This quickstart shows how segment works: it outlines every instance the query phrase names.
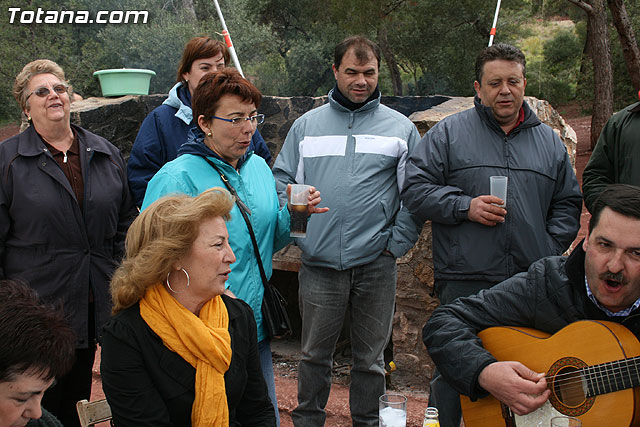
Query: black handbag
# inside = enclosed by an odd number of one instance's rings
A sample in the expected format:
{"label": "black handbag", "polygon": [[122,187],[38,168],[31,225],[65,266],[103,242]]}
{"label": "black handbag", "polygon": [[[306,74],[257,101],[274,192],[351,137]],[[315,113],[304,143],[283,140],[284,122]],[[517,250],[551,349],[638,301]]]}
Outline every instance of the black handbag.
{"label": "black handbag", "polygon": [[263,322],[269,338],[282,338],[287,336],[292,333],[289,317],[286,308],[287,302],[274,285],[268,282],[262,262],[256,238],[250,221],[248,217],[251,213],[249,209],[242,201],[223,173],[217,167],[212,161],[205,157],[202,157],[217,171],[228,190],[235,198],[236,203],[247,226],[250,235],[260,274],[264,287],[264,291],[261,310],[263,319]]}

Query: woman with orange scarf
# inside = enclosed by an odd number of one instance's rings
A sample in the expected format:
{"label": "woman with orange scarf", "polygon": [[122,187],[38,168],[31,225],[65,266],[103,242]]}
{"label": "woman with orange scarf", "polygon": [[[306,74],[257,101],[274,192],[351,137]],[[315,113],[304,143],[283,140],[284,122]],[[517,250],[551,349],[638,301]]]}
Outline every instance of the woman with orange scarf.
{"label": "woman with orange scarf", "polygon": [[138,426],[275,426],[275,414],[260,367],[255,319],[247,304],[222,294],[235,257],[229,245],[225,222],[234,203],[228,192],[220,188],[212,188],[195,197],[183,195],[161,198],[144,210],[131,226],[127,235],[125,259],[113,276],[111,287],[115,315],[103,330],[101,372],[104,390],[117,427]]}

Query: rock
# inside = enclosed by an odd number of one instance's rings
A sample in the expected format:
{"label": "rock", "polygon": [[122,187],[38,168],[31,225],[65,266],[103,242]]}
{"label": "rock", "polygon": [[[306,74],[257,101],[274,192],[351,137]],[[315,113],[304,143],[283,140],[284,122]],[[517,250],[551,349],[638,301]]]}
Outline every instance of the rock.
{"label": "rock", "polygon": [[93,97],[71,103],[71,122],[104,137],[118,147],[127,159],[142,122],[149,112],[161,104],[166,99],[166,95],[136,96],[129,95],[115,98],[99,98]]}
{"label": "rock", "polygon": [[[546,100],[542,100],[532,97],[525,97],[525,100],[541,121],[553,128],[560,137],[567,149],[572,165],[575,165],[575,160],[577,140],[576,133],[565,121],[555,109]],[[445,117],[473,107],[474,105],[474,97],[453,97],[448,100],[424,111],[417,111],[408,116],[416,125],[421,135],[424,135],[428,130]]]}

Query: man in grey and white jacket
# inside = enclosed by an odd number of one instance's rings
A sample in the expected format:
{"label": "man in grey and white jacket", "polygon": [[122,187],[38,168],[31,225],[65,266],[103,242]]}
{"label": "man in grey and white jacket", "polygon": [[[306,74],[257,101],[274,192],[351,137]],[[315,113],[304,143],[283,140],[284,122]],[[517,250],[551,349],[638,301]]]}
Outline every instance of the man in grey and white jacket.
{"label": "man in grey and white jacket", "polygon": [[302,316],[302,352],[298,377],[298,405],[291,415],[296,426],[323,426],[326,416],[324,409],[330,392],[332,357],[345,315],[350,319],[353,365],[351,371],[350,406],[353,426],[378,426],[378,399],[385,391],[383,352],[390,335],[395,301],[396,277],[396,259],[406,253],[416,241],[421,227],[400,203],[406,158],[419,139],[417,129],[406,117],[380,103],[380,92],[377,86],[380,55],[378,46],[364,37],[349,37],[336,47],[333,69],[337,84],[329,93],[329,103],[306,113],[293,124],[273,168],[281,201],[286,200],[285,188],[290,183],[310,184],[321,191],[329,213],[309,221],[306,238],[295,239],[302,252],[302,263],[299,274],[300,307]]}
{"label": "man in grey and white jacket", "polygon": [[[476,60],[475,107],[448,117],[438,123],[424,137],[408,159],[402,198],[407,208],[422,221],[431,219],[432,225],[435,290],[442,304],[449,304],[459,297],[473,295],[527,269],[531,263],[546,256],[561,255],[577,236],[582,203],[582,196],[565,147],[553,130],[541,122],[524,101],[526,58],[518,48],[504,44],[497,44],[483,50]],[[431,384],[430,405],[439,407],[441,427],[459,427],[460,411],[457,393],[436,374]],[[490,176],[508,176],[508,188],[506,200],[490,195]]]}

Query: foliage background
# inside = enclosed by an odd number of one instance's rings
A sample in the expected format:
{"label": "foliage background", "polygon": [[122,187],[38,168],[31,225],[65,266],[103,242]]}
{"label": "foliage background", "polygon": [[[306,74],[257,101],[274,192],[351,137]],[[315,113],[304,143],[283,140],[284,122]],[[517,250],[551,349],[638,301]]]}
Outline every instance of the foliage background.
{"label": "foliage background", "polygon": [[[423,95],[438,94],[468,96],[473,94],[473,72],[475,56],[487,43],[496,3],[478,0],[220,0],[220,4],[246,75],[267,95],[323,95],[334,85],[331,67],[334,45],[346,36],[359,33],[378,41],[386,41],[390,52],[398,65],[404,95]],[[20,112],[11,92],[15,76],[27,62],[39,58],[48,58],[60,63],[77,92],[86,97],[100,95],[98,80],[91,75],[96,70],[110,68],[148,68],[158,73],[151,83],[151,93],[166,93],[175,82],[177,64],[186,41],[197,35],[213,35],[222,30],[211,0],[88,0],[32,1],[0,0],[0,120],[17,120]],[[566,0],[504,0],[502,6],[496,40],[516,44],[527,54],[527,94],[547,99],[555,105],[576,101],[586,106],[591,104],[593,81],[590,65],[584,54],[586,15]],[[93,17],[98,10],[149,10],[148,24],[9,24],[9,7],[19,7],[23,10],[89,10]],[[615,29],[609,31],[614,65],[615,107],[620,108],[637,99],[627,73]],[[640,39],[640,1],[625,2],[636,34]],[[380,84],[383,94],[392,94],[391,70],[383,60]],[[192,6],[196,18],[189,12]]]}

